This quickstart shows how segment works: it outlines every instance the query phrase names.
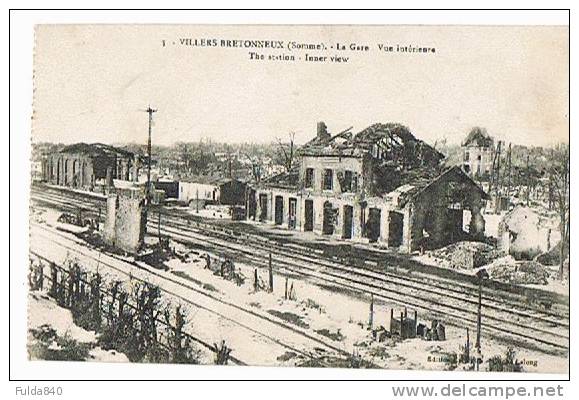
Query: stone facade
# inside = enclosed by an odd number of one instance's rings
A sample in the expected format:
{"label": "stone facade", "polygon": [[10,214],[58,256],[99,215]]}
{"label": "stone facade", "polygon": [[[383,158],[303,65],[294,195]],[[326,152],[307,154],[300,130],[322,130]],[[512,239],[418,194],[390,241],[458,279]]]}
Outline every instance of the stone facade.
{"label": "stone facade", "polygon": [[[363,242],[374,242],[386,247],[398,248],[402,251],[409,252],[427,245],[437,245],[459,240],[465,236],[480,237],[484,231],[484,220],[480,212],[487,195],[457,166],[440,172],[437,167],[440,160],[433,149],[402,132],[400,136],[404,136],[422,160],[403,160],[403,155],[409,153],[397,150],[399,155],[395,160],[402,165],[398,169],[386,153],[388,144],[379,133],[390,128],[399,129],[397,125],[376,126],[371,132],[379,146],[366,143],[356,146],[356,138],[347,138],[345,142],[332,148],[324,125],[318,125],[318,138],[322,144],[301,152],[299,171],[294,172],[295,178],[282,177],[268,181],[257,188],[255,196],[257,207],[255,219],[264,222],[302,231],[310,231],[335,238]],[[464,213],[471,213],[471,222],[467,233],[463,231]],[[366,130],[362,138],[370,136]],[[403,170],[407,164],[408,171]]]}
{"label": "stone facade", "polygon": [[99,182],[112,187],[113,179],[118,179],[136,181],[141,166],[134,154],[108,145],[80,143],[68,146],[56,153],[50,154],[43,161],[43,180],[51,184],[88,190],[92,190]]}

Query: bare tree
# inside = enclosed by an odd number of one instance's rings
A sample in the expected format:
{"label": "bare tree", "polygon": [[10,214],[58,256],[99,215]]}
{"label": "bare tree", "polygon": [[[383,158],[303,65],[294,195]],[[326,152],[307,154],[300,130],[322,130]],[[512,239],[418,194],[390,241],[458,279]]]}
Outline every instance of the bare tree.
{"label": "bare tree", "polygon": [[262,166],[263,162],[256,156],[250,156],[249,154],[245,153],[246,158],[250,161],[251,164],[251,168],[252,176],[255,182],[258,183],[261,181],[262,173]]}
{"label": "bare tree", "polygon": [[447,143],[447,138],[448,137],[444,136],[441,138],[437,138],[434,143],[433,148],[436,150],[444,149],[446,147]]}
{"label": "bare tree", "polygon": [[187,143],[177,143],[176,146],[179,156],[180,161],[183,163],[184,167],[187,172],[190,172],[190,170],[192,155],[191,149]]}
{"label": "bare tree", "polygon": [[278,145],[283,155],[284,161],[284,166],[287,172],[288,172],[292,169],[294,160],[294,146],[295,132],[289,132],[289,143],[286,144],[282,143],[281,139],[277,138]]}
{"label": "bare tree", "polygon": [[549,184],[552,191],[553,200],[560,219],[559,223],[561,235],[561,239],[559,251],[559,276],[562,280],[564,276],[564,261],[566,254],[567,245],[569,241],[570,213],[569,192],[569,146],[563,144],[558,147],[553,154],[552,164],[549,173]]}

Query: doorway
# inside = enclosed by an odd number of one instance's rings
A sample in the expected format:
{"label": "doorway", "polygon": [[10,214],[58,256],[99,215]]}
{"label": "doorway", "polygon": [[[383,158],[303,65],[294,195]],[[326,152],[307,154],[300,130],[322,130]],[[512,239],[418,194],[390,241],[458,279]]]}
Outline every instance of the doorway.
{"label": "doorway", "polygon": [[296,227],[297,199],[295,198],[289,198],[288,213],[288,227],[291,229],[295,229]]}
{"label": "doorway", "polygon": [[388,247],[398,247],[402,245],[403,237],[403,221],[404,219],[403,214],[396,212],[389,212],[389,220]]}
{"label": "doorway", "polygon": [[377,242],[380,237],[380,232],[381,210],[378,208],[370,208],[369,211],[367,226],[367,237],[370,242]]}
{"label": "doorway", "polygon": [[343,208],[344,217],[343,222],[343,231],[342,238],[346,239],[350,239],[352,238],[353,226],[353,207],[346,204]]}
{"label": "doorway", "polygon": [[305,200],[304,207],[304,214],[305,218],[304,225],[304,231],[313,231],[313,227],[314,213],[313,200]]}
{"label": "doorway", "polygon": [[323,208],[323,220],[322,233],[325,235],[332,235],[334,232],[334,211],[332,205],[329,201],[325,201]]}
{"label": "doorway", "polygon": [[268,198],[267,194],[260,194],[259,197],[259,204],[260,208],[259,221],[263,222],[267,220],[267,214]]}
{"label": "doorway", "polygon": [[248,191],[247,194],[248,219],[252,219],[255,220],[256,218],[257,205],[255,199],[255,193],[252,191]]}
{"label": "doorway", "polygon": [[283,197],[281,196],[276,196],[275,199],[275,217],[274,221],[276,225],[281,225],[283,222]]}

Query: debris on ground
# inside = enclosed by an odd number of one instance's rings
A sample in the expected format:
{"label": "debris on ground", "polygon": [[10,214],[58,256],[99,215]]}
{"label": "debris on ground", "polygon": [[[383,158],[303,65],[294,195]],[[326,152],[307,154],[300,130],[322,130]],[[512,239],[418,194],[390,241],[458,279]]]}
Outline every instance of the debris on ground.
{"label": "debris on ground", "polygon": [[286,311],[280,311],[273,309],[271,309],[266,312],[277,317],[285,321],[293,324],[305,329],[307,329],[310,327],[309,324],[303,321],[303,316],[298,315],[294,313]]}
{"label": "debris on ground", "polygon": [[[534,259],[543,265],[552,266],[559,265],[560,259],[561,241],[560,241],[548,251],[541,254]],[[569,247],[568,243],[566,243],[563,250],[566,257],[569,253]]]}
{"label": "debris on ground", "polygon": [[372,330],[372,335],[374,340],[378,342],[385,342],[387,338],[391,337],[391,335],[389,331],[384,328],[386,327],[380,326]]}
{"label": "debris on ground", "polygon": [[550,274],[548,270],[541,264],[535,261],[524,261],[518,262],[511,256],[507,256],[496,260],[486,268],[489,274],[491,279],[512,284],[536,284],[547,285]]}
{"label": "debris on ground", "polygon": [[440,260],[449,268],[454,269],[471,269],[480,267],[487,264],[500,257],[502,253],[490,245],[485,243],[472,241],[463,241],[454,243],[442,248],[426,252],[429,257]]}
{"label": "debris on ground", "polygon": [[234,262],[230,258],[226,258],[218,263],[215,263],[217,267],[214,271],[214,275],[219,276],[227,280],[234,281],[238,286],[242,286],[245,281],[245,276],[241,272],[236,270]]}
{"label": "debris on ground", "polygon": [[431,326],[429,327],[421,322],[417,326],[417,336],[425,340],[430,341],[446,341],[446,329],[444,325],[438,320],[435,319],[431,321]]}
{"label": "debris on ground", "polygon": [[329,338],[332,340],[340,342],[344,340],[346,338],[345,337],[341,332],[339,328],[335,331],[337,332],[332,332],[328,329],[326,328],[322,328],[324,329],[313,330],[317,333],[321,335]]}
{"label": "debris on ground", "polygon": [[360,355],[353,351],[352,355],[344,355],[340,356],[336,355],[323,355],[306,357],[301,355],[295,356],[295,365],[298,367],[308,367],[319,368],[323,367],[342,368],[360,369],[375,368],[377,367],[370,361],[363,359]]}

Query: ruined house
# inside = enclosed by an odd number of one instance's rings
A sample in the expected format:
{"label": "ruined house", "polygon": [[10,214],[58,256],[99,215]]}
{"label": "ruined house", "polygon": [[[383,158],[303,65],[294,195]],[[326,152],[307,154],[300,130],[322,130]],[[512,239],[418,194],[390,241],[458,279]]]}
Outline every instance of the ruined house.
{"label": "ruined house", "polygon": [[48,155],[43,161],[43,180],[51,184],[89,190],[93,190],[98,183],[112,187],[114,179],[137,181],[138,171],[141,165],[134,153],[108,145],[97,143],[93,144],[77,143],[65,147],[59,151]]}
{"label": "ruined house", "polygon": [[[331,135],[322,121],[318,126],[316,137],[299,149],[300,164],[298,169],[262,181],[256,192],[255,219],[289,228],[350,240],[374,242],[408,252],[423,247],[442,245],[468,237],[480,237],[484,231],[484,220],[481,213],[483,202],[489,197],[458,167],[444,169],[441,163],[444,156],[424,142],[415,138],[407,128],[396,123],[375,124],[354,135],[348,132]],[[471,215],[468,231],[463,230],[465,211]]]}
{"label": "ruined house", "polygon": [[492,172],[492,168],[494,153],[494,140],[490,136],[485,129],[476,127],[471,130],[462,144],[463,161],[462,166],[463,170],[472,177],[481,177],[489,174]]}

